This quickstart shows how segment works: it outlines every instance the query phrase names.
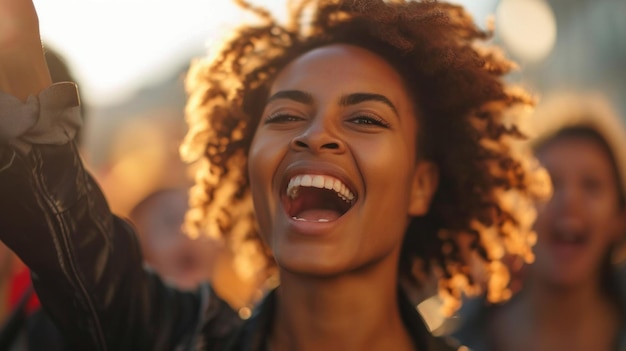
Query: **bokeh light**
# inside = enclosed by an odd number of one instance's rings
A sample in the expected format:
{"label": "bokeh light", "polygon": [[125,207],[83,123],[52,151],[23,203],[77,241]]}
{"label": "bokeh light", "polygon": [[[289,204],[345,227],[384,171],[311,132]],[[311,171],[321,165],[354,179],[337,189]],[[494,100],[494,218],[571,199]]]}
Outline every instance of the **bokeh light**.
{"label": "bokeh light", "polygon": [[502,39],[507,48],[516,56],[525,63],[535,63],[541,61],[550,53],[554,46],[557,38],[557,27],[554,14],[549,4],[542,0],[502,0],[499,4],[496,13],[496,32]]}

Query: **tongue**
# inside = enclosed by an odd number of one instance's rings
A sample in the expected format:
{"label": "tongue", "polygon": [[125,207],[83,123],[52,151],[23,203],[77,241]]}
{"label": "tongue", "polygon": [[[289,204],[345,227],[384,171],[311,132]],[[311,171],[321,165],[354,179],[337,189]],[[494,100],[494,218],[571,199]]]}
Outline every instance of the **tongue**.
{"label": "tongue", "polygon": [[347,206],[344,200],[341,200],[334,191],[326,189],[321,189],[310,187],[301,187],[296,198],[288,201],[289,215],[297,220],[317,222],[323,222],[334,221],[347,211],[347,208],[343,209],[342,206]]}
{"label": "tongue", "polygon": [[323,209],[309,209],[302,211],[294,217],[299,220],[312,221],[325,222],[334,221],[342,215],[338,212],[333,210]]}

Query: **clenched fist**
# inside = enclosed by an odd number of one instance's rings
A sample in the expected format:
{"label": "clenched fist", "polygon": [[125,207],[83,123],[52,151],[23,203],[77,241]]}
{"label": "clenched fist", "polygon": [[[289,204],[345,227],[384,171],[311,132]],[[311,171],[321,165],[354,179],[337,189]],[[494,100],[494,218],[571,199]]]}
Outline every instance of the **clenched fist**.
{"label": "clenched fist", "polygon": [[31,0],[0,0],[0,90],[13,95],[22,100],[26,99],[30,95],[35,95],[52,83],[45,61],[40,37],[37,13]]}

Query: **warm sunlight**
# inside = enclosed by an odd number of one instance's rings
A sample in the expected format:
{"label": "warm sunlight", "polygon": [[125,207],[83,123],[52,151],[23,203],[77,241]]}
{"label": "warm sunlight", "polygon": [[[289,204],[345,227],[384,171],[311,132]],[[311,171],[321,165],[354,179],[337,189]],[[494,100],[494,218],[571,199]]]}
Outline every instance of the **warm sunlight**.
{"label": "warm sunlight", "polygon": [[[129,92],[148,81],[158,79],[193,56],[201,55],[209,43],[219,37],[226,27],[241,20],[241,14],[230,0],[75,0],[34,0],[40,17],[40,25],[44,40],[57,49],[67,58],[81,84],[82,97],[97,105],[106,104],[124,99]],[[485,1],[478,7],[475,1],[455,1],[464,3],[472,13],[481,12],[476,15],[477,22],[481,24],[494,1]],[[283,14],[284,0],[258,0],[252,2],[265,4]]]}
{"label": "warm sunlight", "polygon": [[203,52],[207,42],[224,30],[226,26],[236,22],[241,13],[228,1],[186,0],[167,1],[141,0],[34,0],[40,19],[43,40],[57,49],[68,59],[82,85],[83,96],[91,100],[95,104],[101,104],[120,99],[142,81],[159,75],[159,68],[167,69],[173,65],[178,65],[192,55],[197,55]]}

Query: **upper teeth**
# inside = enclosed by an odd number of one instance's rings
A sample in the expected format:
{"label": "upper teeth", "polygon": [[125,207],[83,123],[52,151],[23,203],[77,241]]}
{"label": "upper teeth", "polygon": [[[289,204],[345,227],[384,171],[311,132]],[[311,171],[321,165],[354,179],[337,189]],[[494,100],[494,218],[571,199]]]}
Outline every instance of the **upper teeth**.
{"label": "upper teeth", "polygon": [[333,177],[325,175],[310,175],[307,174],[303,175],[298,175],[291,178],[287,187],[287,195],[293,199],[296,197],[299,187],[314,187],[324,189],[334,190],[340,198],[348,202],[352,201],[355,197],[354,195],[344,183]]}

